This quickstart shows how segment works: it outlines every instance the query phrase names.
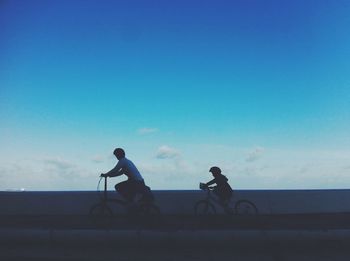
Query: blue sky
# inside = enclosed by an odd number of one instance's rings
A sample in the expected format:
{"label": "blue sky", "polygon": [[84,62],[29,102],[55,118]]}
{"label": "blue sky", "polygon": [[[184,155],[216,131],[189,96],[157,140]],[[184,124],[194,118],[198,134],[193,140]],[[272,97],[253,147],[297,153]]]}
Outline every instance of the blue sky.
{"label": "blue sky", "polygon": [[105,172],[114,166],[113,148],[121,146],[140,169],[148,184],[154,189],[196,189],[200,181],[211,179],[208,170],[212,165],[219,165],[235,188],[263,189],[306,188],[348,188],[350,184],[350,75],[350,3],[345,1],[178,1],[25,1],[14,0],[0,2],[0,155],[0,189],[55,190],[94,190],[99,173]]}

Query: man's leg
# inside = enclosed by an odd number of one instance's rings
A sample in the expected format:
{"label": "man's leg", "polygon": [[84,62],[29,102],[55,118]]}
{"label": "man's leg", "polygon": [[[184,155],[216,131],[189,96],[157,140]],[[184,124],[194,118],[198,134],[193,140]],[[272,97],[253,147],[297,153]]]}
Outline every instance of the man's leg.
{"label": "man's leg", "polygon": [[150,202],[154,201],[154,197],[151,191],[150,187],[149,187],[145,185],[144,185],[142,189],[143,191],[143,196],[142,200],[146,202]]}
{"label": "man's leg", "polygon": [[[144,182],[136,181],[132,181],[131,184],[130,189],[130,193],[132,193],[132,197],[135,198],[135,196],[137,196],[136,199],[137,201],[142,200],[142,199],[144,195]],[[141,197],[138,197],[139,196]]]}
{"label": "man's leg", "polygon": [[151,192],[149,187],[145,185],[146,184],[142,181],[132,181],[131,183],[130,181],[130,186],[129,190],[133,197],[134,199],[136,195],[137,196],[136,199],[138,201],[146,201],[148,202],[153,200],[153,196]]}
{"label": "man's leg", "polygon": [[122,197],[129,202],[131,202],[133,199],[133,195],[130,190],[130,185],[128,181],[124,181],[115,185],[115,188],[118,193],[121,194]]}

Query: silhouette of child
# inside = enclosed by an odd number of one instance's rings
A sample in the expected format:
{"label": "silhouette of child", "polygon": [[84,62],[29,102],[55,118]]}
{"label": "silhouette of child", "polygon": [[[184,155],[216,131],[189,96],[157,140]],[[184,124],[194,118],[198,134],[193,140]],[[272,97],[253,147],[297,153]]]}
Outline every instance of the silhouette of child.
{"label": "silhouette of child", "polygon": [[216,184],[216,185],[213,190],[213,191],[219,198],[222,203],[227,203],[231,197],[233,193],[233,191],[231,187],[228,183],[228,179],[222,174],[221,173],[221,169],[215,166],[210,168],[209,172],[211,172],[214,178],[214,179],[204,184],[207,186],[207,187],[211,185]]}

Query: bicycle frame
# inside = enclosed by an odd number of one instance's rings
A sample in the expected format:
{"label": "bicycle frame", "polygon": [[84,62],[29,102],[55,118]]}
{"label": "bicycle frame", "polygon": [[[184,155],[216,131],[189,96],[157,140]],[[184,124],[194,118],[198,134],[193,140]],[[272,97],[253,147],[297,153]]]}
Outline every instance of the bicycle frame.
{"label": "bicycle frame", "polygon": [[213,202],[220,206],[224,208],[230,208],[229,206],[229,202],[230,201],[226,202],[226,204],[222,202],[218,199],[212,195],[212,193],[213,187],[208,187],[203,189],[201,189],[207,192],[207,195],[205,200],[210,201],[208,202]]}
{"label": "bicycle frame", "polygon": [[[126,215],[129,217],[134,218],[140,219],[141,222],[146,220],[152,221],[156,220],[160,221],[156,217],[160,215],[160,212],[158,207],[152,203],[138,202],[131,204],[127,201],[114,198],[108,198],[107,181],[107,177],[101,177],[97,186],[97,191],[100,192],[100,185],[103,178],[104,178],[104,183],[103,196],[99,195],[101,200],[90,207],[89,215],[93,218],[93,222],[94,222],[98,225],[102,225],[111,224],[111,217],[117,217],[125,219]],[[114,208],[111,207],[112,203],[114,203]],[[118,215],[114,215],[115,212]],[[99,224],[100,221],[103,224]]]}
{"label": "bicycle frame", "polygon": [[124,205],[126,205],[126,201],[118,199],[112,199],[108,198],[108,192],[107,187],[108,189],[107,183],[108,185],[107,178],[109,177],[103,177],[104,179],[104,185],[103,198],[103,202],[115,202],[120,203]]}

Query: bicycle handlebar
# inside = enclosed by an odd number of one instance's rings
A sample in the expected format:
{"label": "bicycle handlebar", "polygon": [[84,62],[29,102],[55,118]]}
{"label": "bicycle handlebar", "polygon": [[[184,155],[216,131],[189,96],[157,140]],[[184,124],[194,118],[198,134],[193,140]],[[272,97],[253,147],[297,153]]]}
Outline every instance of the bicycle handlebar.
{"label": "bicycle handlebar", "polygon": [[200,183],[199,188],[202,190],[209,190],[209,191],[214,189],[214,187],[210,186],[208,186],[204,183]]}

